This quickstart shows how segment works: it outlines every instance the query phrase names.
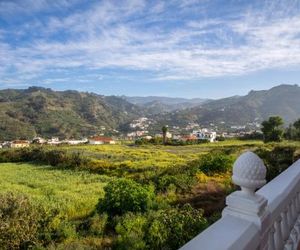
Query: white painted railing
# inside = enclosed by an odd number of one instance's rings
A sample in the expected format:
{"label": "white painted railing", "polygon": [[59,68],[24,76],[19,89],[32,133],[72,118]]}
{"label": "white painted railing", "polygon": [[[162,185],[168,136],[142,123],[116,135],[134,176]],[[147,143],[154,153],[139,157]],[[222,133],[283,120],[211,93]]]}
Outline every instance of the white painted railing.
{"label": "white painted railing", "polygon": [[[181,248],[181,250],[220,250],[224,249],[237,250],[245,249],[246,250],[278,250],[282,249],[287,250],[297,250],[300,240],[300,160],[296,162],[286,170],[274,179],[265,185],[266,169],[262,160],[255,154],[251,152],[246,152],[238,158],[233,167],[233,174],[232,179],[235,184],[241,186],[241,191],[232,192],[226,199],[226,206],[222,213],[222,218],[216,222]],[[260,189],[255,192],[259,187]]]}

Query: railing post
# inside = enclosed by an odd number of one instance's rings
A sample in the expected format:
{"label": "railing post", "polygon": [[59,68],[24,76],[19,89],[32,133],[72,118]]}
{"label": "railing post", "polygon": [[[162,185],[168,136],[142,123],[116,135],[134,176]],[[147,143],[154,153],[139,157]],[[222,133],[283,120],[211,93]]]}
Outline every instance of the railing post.
{"label": "railing post", "polygon": [[262,196],[255,193],[255,191],[266,183],[265,176],[266,178],[266,168],[262,160],[255,154],[251,152],[246,152],[239,157],[234,164],[233,169],[233,175],[232,177],[233,183],[241,187],[241,191],[237,191],[227,196],[226,201],[227,207],[223,211],[222,215],[232,215],[253,222],[257,226],[260,231],[261,237],[259,249],[267,249],[269,237],[269,228],[274,225],[270,225],[270,214],[267,208],[267,199]]}

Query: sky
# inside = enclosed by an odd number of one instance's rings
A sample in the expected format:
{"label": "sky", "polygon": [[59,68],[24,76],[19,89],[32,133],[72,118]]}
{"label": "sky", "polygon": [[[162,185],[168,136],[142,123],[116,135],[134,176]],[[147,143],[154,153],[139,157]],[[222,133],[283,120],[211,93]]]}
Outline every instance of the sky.
{"label": "sky", "polygon": [[0,89],[11,88],[26,88],[30,86],[40,86],[57,90],[71,89],[109,95],[147,96],[151,95],[160,96],[197,98],[220,98],[235,95],[244,95],[251,90],[267,89],[280,84],[299,84],[300,70],[300,0],[123,0],[0,0]]}

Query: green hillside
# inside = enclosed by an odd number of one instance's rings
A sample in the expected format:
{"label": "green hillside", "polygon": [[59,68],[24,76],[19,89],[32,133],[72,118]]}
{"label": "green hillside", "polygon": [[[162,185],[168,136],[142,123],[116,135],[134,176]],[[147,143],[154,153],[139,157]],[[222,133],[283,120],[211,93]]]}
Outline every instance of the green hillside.
{"label": "green hillside", "polygon": [[189,122],[197,122],[203,125],[213,123],[217,124],[223,122],[229,126],[232,125],[242,125],[251,122],[256,121],[260,122],[272,115],[278,115],[282,117],[287,124],[294,121],[300,117],[300,87],[297,85],[280,85],[269,90],[257,91],[251,91],[245,96],[237,96],[211,101],[200,106],[181,111],[173,112],[166,116],[161,121],[161,123],[174,124],[185,124]]}
{"label": "green hillside", "polygon": [[[42,88],[32,87],[25,90],[0,90],[0,140],[19,138],[31,138],[36,135],[48,137],[52,136],[65,137],[77,137],[86,136],[117,129],[124,124],[139,116],[141,112],[139,108],[118,97],[111,96],[107,97],[89,93],[85,93],[74,91],[66,91],[60,92]],[[101,126],[106,127],[105,131],[101,130]]]}

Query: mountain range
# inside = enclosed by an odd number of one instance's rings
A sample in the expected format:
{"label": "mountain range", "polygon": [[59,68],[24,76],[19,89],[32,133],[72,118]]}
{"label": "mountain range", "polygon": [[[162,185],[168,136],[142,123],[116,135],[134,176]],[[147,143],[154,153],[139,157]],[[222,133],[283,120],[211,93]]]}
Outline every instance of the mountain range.
{"label": "mountain range", "polygon": [[176,121],[195,122],[203,125],[207,125],[212,123],[217,124],[226,124],[227,126],[239,125],[243,125],[254,122],[261,122],[270,116],[277,115],[281,116],[284,120],[286,124],[290,123],[300,118],[300,87],[297,85],[280,85],[267,90],[256,91],[252,90],[245,96],[235,96],[207,102],[199,106],[177,112],[172,112],[162,118],[162,123],[168,123]]}
{"label": "mountain range", "polygon": [[268,90],[256,91],[250,91],[246,96],[235,96],[218,100],[173,98],[167,97],[145,97],[105,96],[93,93],[81,92],[69,90],[65,91],[59,91],[38,87],[31,87],[27,89],[10,89],[0,90],[0,140],[5,140],[19,138],[31,138],[37,135],[48,137],[55,136],[66,138],[87,136],[102,133],[127,132],[131,121],[143,116],[151,118],[158,129],[161,125],[184,126],[191,122],[196,122],[202,125],[215,124],[223,124],[227,126],[242,125],[253,122],[260,122],[272,115],[282,116],[287,124],[300,118],[300,87],[296,85],[279,85]]}
{"label": "mountain range", "polygon": [[91,93],[86,93],[74,91],[55,91],[48,89],[37,87],[31,87],[24,90],[8,89],[0,91],[0,139],[27,138],[31,138],[37,135],[48,137],[54,136],[63,137],[79,137],[97,134],[118,129],[123,125],[140,116],[143,114],[142,110],[137,106],[130,103],[120,98],[112,96],[104,96]]}
{"label": "mountain range", "polygon": [[156,96],[138,97],[134,97],[122,96],[121,98],[125,99],[125,100],[142,108],[147,110],[149,113],[154,114],[159,114],[165,112],[169,112],[177,110],[183,110],[185,109],[194,107],[199,106],[210,101],[209,99],[193,98],[194,99],[180,98],[164,97]]}

